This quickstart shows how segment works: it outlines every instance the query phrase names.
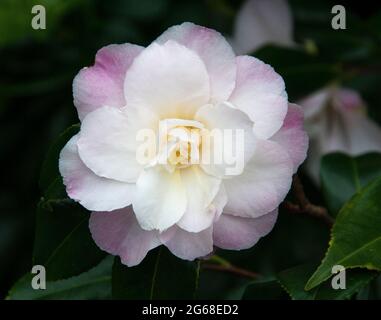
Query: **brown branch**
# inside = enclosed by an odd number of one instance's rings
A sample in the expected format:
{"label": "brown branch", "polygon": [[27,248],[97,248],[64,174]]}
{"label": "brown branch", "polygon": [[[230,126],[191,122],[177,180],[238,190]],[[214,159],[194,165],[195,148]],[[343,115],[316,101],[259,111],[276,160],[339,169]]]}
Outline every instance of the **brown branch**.
{"label": "brown branch", "polygon": [[212,263],[203,263],[202,266],[205,269],[220,271],[224,272],[228,272],[244,277],[252,279],[256,279],[260,277],[261,277],[261,275],[257,273],[244,269],[231,265],[220,265]]}
{"label": "brown branch", "polygon": [[333,226],[334,220],[329,214],[327,209],[323,207],[311,204],[309,200],[305,194],[303,186],[298,176],[296,174],[293,178],[293,183],[292,185],[293,193],[297,202],[297,204],[292,203],[288,201],[284,203],[284,206],[288,211],[299,214],[306,214],[321,220],[331,228]]}

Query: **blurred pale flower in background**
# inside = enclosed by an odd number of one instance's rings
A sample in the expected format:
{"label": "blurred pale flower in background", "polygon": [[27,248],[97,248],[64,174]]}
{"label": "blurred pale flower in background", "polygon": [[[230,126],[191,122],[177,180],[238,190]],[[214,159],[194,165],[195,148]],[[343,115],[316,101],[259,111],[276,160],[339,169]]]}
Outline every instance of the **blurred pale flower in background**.
{"label": "blurred pale flower in background", "polygon": [[237,54],[248,54],[265,45],[270,44],[289,47],[294,45],[293,36],[292,12],[286,0],[247,0],[242,6],[237,15],[234,27],[233,36],[231,42],[234,49]]}
{"label": "blurred pale flower in background", "polygon": [[299,102],[304,108],[305,121],[310,139],[309,157],[306,163],[306,168],[316,181],[318,181],[320,161],[322,155],[333,152],[341,152],[353,155],[358,155],[373,151],[381,151],[381,128],[373,121],[367,117],[367,108],[359,93],[353,90],[334,86],[330,86],[312,94]]}
{"label": "blurred pale flower in background", "polygon": [[[350,89],[332,85],[322,89],[297,102],[304,108],[305,124],[310,140],[310,145],[306,165],[307,172],[318,182],[320,160],[323,155],[332,152],[342,152],[352,155],[357,155],[373,151],[381,151],[381,128],[367,116],[365,103],[358,92]],[[279,46],[286,46],[290,47],[295,45],[293,38],[293,22],[291,9],[286,0],[249,0],[244,3],[237,16],[231,42],[236,52],[240,54],[246,54],[251,53],[263,46],[271,44]]]}

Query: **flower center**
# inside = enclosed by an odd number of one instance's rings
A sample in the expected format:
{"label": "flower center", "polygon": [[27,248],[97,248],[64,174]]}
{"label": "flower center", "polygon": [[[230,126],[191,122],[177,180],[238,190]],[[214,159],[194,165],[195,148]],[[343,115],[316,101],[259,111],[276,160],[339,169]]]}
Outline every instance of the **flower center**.
{"label": "flower center", "polygon": [[159,122],[159,150],[157,158],[157,162],[164,165],[164,166],[168,171],[172,172],[176,169],[186,168],[193,164],[199,163],[200,156],[201,138],[202,130],[204,130],[203,124],[197,121],[180,119],[166,119]]}

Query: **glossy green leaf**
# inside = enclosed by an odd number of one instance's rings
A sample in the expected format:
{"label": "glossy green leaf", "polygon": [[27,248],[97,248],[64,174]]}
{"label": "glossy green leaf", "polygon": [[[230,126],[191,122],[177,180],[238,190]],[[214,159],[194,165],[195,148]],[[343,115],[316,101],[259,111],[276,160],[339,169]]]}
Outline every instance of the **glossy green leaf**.
{"label": "glossy green leaf", "polygon": [[320,266],[312,276],[306,285],[307,290],[312,289],[330,277],[333,265],[341,265],[347,268],[366,268],[372,270],[381,270],[381,178],[378,178],[362,189],[342,208],[338,215],[332,230],[330,245],[325,257]]}
{"label": "glossy green leaf", "polygon": [[364,186],[374,179],[381,176],[381,154],[373,153],[362,155],[357,157],[353,157],[340,153],[333,153],[326,155],[322,158],[320,171],[322,188],[326,202],[330,211],[334,215],[336,215],[344,204],[347,201]]}
{"label": "glossy green leaf", "polygon": [[346,289],[333,289],[329,280],[309,291],[305,291],[305,285],[311,275],[316,268],[316,264],[307,264],[291,268],[281,272],[277,276],[278,280],[282,286],[287,292],[293,300],[339,300],[348,299],[365,286],[373,279],[374,279],[378,273],[366,270],[350,270],[346,271]]}
{"label": "glossy green leaf", "polygon": [[134,267],[128,267],[122,264],[119,258],[116,258],[114,263],[112,284],[113,298],[118,299],[190,299],[194,298],[198,286],[199,270],[199,266],[198,262],[191,262],[182,260],[174,256],[164,246],[151,251],[139,265]]}
{"label": "glossy green leaf", "polygon": [[8,295],[7,299],[12,300],[72,300],[105,299],[111,299],[111,277],[113,258],[114,257],[108,256],[98,265],[90,270],[79,275],[68,279],[46,282],[46,290],[34,290],[31,285],[32,278],[34,275],[28,273],[23,277],[13,286]]}
{"label": "glossy green leaf", "polygon": [[77,275],[88,270],[97,264],[104,257],[105,253],[98,248],[92,238],[88,226],[89,212],[79,205],[68,199],[62,200],[50,200],[46,201],[42,200],[38,205],[33,259],[34,264],[44,265],[46,267],[48,280],[54,280],[61,279]]}

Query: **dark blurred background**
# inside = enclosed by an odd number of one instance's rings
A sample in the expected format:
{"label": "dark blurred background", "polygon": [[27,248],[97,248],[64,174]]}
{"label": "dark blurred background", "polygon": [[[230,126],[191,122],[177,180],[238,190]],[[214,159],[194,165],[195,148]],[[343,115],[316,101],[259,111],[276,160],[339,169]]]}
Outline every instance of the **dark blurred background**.
{"label": "dark blurred background", "polygon": [[[72,101],[72,79],[81,68],[92,64],[97,50],[108,44],[130,42],[145,46],[171,25],[189,21],[216,29],[226,35],[231,35],[236,14],[243,1],[225,0],[206,0],[202,1],[180,0],[115,0],[111,1],[91,0],[0,0],[0,169],[0,298],[4,297],[11,286],[17,278],[31,268],[31,261],[34,231],[35,207],[41,195],[38,184],[40,167],[50,144],[67,126],[79,122]],[[239,265],[267,273],[277,266],[288,267],[307,259],[318,260],[324,253],[329,236],[325,226],[306,218],[281,215],[274,231],[244,257],[232,252],[224,255]],[[381,4],[374,1],[290,1],[295,21],[295,39],[301,43],[312,38],[319,32],[323,35],[333,33],[330,24],[332,6],[339,3],[345,5],[347,12],[356,23],[372,23],[381,36]],[[47,30],[32,30],[30,23],[32,18],[31,9],[34,4],[43,4],[47,12]],[[219,274],[212,274],[212,283],[228,285],[230,280]],[[374,87],[362,92],[368,100],[381,101],[374,94]],[[380,107],[369,105],[374,118],[379,121]],[[208,285],[203,292],[217,292],[213,286]],[[257,259],[250,260],[248,256],[261,257],[260,264]],[[309,193],[314,198],[314,188],[311,184]],[[360,29],[347,32],[367,32]],[[304,239],[302,244],[296,239]],[[314,200],[321,201],[317,195]],[[375,58],[371,54],[367,59]],[[336,52],[331,52],[333,58]]]}

